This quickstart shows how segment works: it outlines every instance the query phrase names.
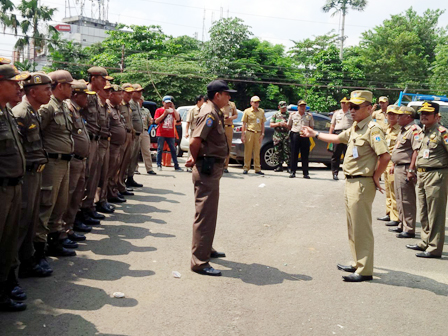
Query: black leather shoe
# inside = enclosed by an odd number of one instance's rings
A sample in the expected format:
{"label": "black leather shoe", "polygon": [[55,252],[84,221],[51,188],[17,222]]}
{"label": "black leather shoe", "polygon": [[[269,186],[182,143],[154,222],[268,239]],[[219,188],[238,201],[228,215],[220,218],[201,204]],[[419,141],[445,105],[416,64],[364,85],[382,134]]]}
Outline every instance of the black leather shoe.
{"label": "black leather shoe", "polygon": [[48,247],[47,253],[49,256],[60,257],[65,257],[76,256],[76,252],[72,250],[64,248],[65,247],[58,248]]}
{"label": "black leather shoe", "polygon": [[213,251],[212,253],[211,251],[210,258],[225,258],[226,256],[227,255],[223,252]]}
{"label": "black leather shoe", "polygon": [[72,234],[68,234],[68,239],[74,242],[85,241],[86,239],[86,237],[84,235],[78,234],[74,232]]}
{"label": "black leather shoe", "polygon": [[333,175],[333,180],[339,180],[338,175],[336,174]]}
{"label": "black leather shoe", "polygon": [[229,173],[229,170],[227,168],[222,171],[225,173]]}
{"label": "black leather shoe", "polygon": [[136,182],[133,178],[134,177],[129,177],[126,181],[126,186],[129,187],[143,187],[143,184],[140,184]]}
{"label": "black leather shoe", "polygon": [[23,301],[27,299],[27,295],[26,294],[21,287],[17,284],[17,285],[13,287],[10,291],[9,296],[12,300],[19,301]]}
{"label": "black leather shoe", "polygon": [[200,270],[192,270],[195,272],[199,274],[213,276],[220,276],[222,275],[221,271],[217,270],[212,267],[207,267]]}
{"label": "black leather shoe", "polygon": [[343,271],[351,273],[354,273],[356,270],[356,268],[352,266],[347,266],[339,264],[337,264],[337,269]]}
{"label": "black leather shoe", "polygon": [[283,172],[283,168],[280,166],[278,167],[273,171],[276,172]]}
{"label": "black leather shoe", "polygon": [[20,267],[19,265],[18,276],[20,278],[41,277],[47,277],[51,275],[53,270],[49,271],[40,267],[40,265],[33,261],[28,261],[26,262],[21,262]]}
{"label": "black leather shoe", "polygon": [[157,173],[152,170],[151,170],[147,172],[147,174],[152,175],[157,175]]}
{"label": "black leather shoe", "polygon": [[432,254],[429,252],[420,252],[422,253],[417,253],[416,256],[422,258],[441,258],[441,256],[437,256]]}
{"label": "black leather shoe", "polygon": [[0,311],[9,312],[15,312],[22,311],[26,310],[27,306],[25,303],[17,302],[13,300],[6,296],[4,298],[0,299]]}
{"label": "black leather shoe", "polygon": [[390,221],[384,224],[389,227],[398,226],[399,224],[399,222],[397,221]]}
{"label": "black leather shoe", "polygon": [[255,173],[255,174],[262,175],[264,175],[264,173],[260,171],[256,172]]}
{"label": "black leather shoe", "polygon": [[126,191],[120,193],[124,196],[132,196],[136,195],[132,192],[126,190]]}
{"label": "black leather shoe", "polygon": [[398,234],[395,236],[398,238],[415,238],[415,233],[402,232]]}
{"label": "black leather shoe", "polygon": [[295,178],[296,176],[296,174],[294,173],[290,173],[289,178]]}
{"label": "black leather shoe", "polygon": [[88,226],[81,222],[75,222],[73,226],[73,230],[78,232],[82,232],[87,233],[91,232],[92,228]]}
{"label": "black leather shoe", "polygon": [[244,169],[243,174],[248,174],[248,172],[249,171],[245,170]]}
{"label": "black leather shoe", "polygon": [[346,282],[357,282],[368,281],[373,280],[373,276],[366,276],[360,275],[356,273],[354,273],[347,276],[342,276],[343,280]]}
{"label": "black leather shoe", "polygon": [[393,228],[389,228],[388,230],[389,232],[400,233],[404,231],[400,228],[397,227]]}
{"label": "black leather shoe", "polygon": [[[89,225],[98,225],[100,224],[100,220],[92,217],[90,214],[93,214],[93,211],[87,210],[88,209],[83,209],[77,214],[77,218],[82,222]],[[95,212],[95,213],[99,215],[96,211]]]}
{"label": "black leather shoe", "polygon": [[419,251],[425,251],[425,249],[424,249],[419,246],[414,244],[415,245],[406,245],[406,248]]}
{"label": "black leather shoe", "polygon": [[105,203],[97,203],[96,206],[96,210],[99,212],[105,213],[109,214],[114,212],[113,210],[108,207],[107,206]]}
{"label": "black leather shoe", "polygon": [[114,197],[108,198],[108,202],[115,203],[122,203],[126,202],[126,199],[122,198],[121,198],[117,196],[118,197]]}
{"label": "black leather shoe", "polygon": [[126,186],[126,191],[131,192],[133,191],[133,188],[127,187]]}
{"label": "black leather shoe", "polygon": [[94,219],[102,220],[105,219],[105,216],[101,214],[100,215],[97,211],[88,209],[87,212],[88,216],[89,216]]}
{"label": "black leather shoe", "polygon": [[60,242],[63,247],[73,249],[77,248],[80,246],[77,243],[67,238],[63,239],[61,239]]}
{"label": "black leather shoe", "polygon": [[310,179],[310,176],[308,175],[304,175],[303,178],[308,179]]}
{"label": "black leather shoe", "polygon": [[377,220],[384,221],[390,221],[390,216],[388,215],[386,215],[382,217],[378,217]]}

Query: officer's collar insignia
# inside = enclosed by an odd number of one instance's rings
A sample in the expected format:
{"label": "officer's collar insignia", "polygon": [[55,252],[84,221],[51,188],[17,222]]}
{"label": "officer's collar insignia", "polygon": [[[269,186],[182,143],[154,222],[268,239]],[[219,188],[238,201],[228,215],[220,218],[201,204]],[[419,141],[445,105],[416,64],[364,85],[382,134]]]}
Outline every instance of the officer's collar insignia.
{"label": "officer's collar insignia", "polygon": [[434,139],[436,136],[436,135],[434,132],[432,135],[431,133],[430,139]]}

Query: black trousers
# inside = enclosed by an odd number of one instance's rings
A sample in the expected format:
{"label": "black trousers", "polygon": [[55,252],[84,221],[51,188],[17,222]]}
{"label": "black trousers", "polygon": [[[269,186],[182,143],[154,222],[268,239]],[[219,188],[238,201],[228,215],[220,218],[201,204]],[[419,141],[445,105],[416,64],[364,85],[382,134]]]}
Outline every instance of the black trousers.
{"label": "black trousers", "polygon": [[301,158],[303,175],[309,175],[309,159],[310,145],[310,141],[308,137],[301,137],[299,132],[290,132],[290,144],[291,148],[290,165],[290,169],[292,173],[295,173],[297,169],[298,156],[300,152]]}
{"label": "black trousers", "polygon": [[340,163],[341,159],[341,155],[343,154],[345,155],[347,149],[347,145],[342,143],[335,145],[335,147],[331,160],[331,169],[334,174],[338,174],[339,170]]}

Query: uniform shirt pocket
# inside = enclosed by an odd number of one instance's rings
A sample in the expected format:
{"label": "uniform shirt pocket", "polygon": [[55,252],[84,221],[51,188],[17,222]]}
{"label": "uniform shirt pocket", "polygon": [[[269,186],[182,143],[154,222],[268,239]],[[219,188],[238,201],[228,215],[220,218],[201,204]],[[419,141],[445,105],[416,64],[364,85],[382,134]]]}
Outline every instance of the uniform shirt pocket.
{"label": "uniform shirt pocket", "polygon": [[16,142],[12,133],[8,128],[8,130],[0,132],[0,152],[2,155],[10,155],[15,153],[16,152],[16,148],[14,144]]}

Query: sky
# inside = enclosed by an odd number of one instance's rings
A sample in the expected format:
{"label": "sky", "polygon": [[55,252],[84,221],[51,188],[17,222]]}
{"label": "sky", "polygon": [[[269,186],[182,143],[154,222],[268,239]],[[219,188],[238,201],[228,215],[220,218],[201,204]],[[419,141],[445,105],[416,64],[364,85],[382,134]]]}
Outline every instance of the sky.
{"label": "sky", "polygon": [[[202,40],[204,31],[204,39],[208,40],[208,31],[213,21],[222,17],[240,17],[256,37],[277,44],[283,44],[288,48],[293,45],[292,39],[296,41],[315,36],[328,34],[332,30],[339,34],[340,20],[340,15],[331,16],[331,13],[324,13],[321,8],[327,0],[218,0],[214,1],[194,0],[104,0],[109,6],[109,21],[127,24],[150,25],[160,25],[165,33],[174,36],[186,35],[193,36],[197,35],[198,39]],[[377,26],[392,15],[401,13],[412,6],[421,15],[426,9],[442,9],[448,7],[448,0],[369,0],[364,12],[349,11],[346,20],[345,36],[347,45],[355,45],[359,43],[361,37],[361,33]],[[75,16],[79,14],[79,5],[66,13],[65,4],[67,0],[40,0],[40,4],[59,9],[54,16],[54,24],[62,23],[62,19],[66,16]],[[14,36],[0,35],[0,56],[11,57],[15,40]],[[444,13],[439,20],[439,26],[448,26],[448,13]],[[84,0],[86,4],[84,16],[91,16],[91,0]],[[81,0],[69,0],[74,7]],[[17,5],[20,0],[12,0]],[[97,16],[97,8],[94,11]]]}

